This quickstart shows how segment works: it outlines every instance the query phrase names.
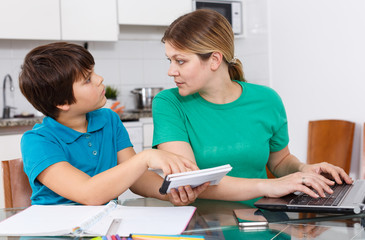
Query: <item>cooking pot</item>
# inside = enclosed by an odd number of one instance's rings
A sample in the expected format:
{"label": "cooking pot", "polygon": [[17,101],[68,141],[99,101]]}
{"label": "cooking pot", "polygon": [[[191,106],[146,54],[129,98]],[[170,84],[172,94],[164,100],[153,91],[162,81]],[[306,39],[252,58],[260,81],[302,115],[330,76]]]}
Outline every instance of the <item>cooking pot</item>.
{"label": "cooking pot", "polygon": [[130,92],[134,94],[135,94],[136,98],[137,108],[140,109],[147,110],[151,110],[152,106],[152,101],[155,95],[164,89],[159,87],[158,88],[154,88],[148,87],[146,88],[136,88]]}

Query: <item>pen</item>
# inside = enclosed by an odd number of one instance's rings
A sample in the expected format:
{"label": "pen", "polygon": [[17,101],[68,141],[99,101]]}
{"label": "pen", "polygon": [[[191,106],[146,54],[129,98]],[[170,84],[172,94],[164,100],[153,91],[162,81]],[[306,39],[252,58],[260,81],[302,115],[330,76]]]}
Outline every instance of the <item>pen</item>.
{"label": "pen", "polygon": [[122,240],[118,234],[115,235],[116,240]]}

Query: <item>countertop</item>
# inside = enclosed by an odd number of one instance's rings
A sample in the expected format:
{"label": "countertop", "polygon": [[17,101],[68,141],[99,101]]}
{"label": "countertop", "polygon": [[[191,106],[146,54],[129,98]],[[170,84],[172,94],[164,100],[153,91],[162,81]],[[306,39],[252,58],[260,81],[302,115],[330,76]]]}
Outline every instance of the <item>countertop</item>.
{"label": "countertop", "polygon": [[[23,133],[28,130],[32,129],[35,124],[37,123],[41,123],[43,119],[43,117],[33,117],[29,118],[16,118],[4,119],[0,119],[0,135],[19,134]],[[129,110],[131,111],[126,111],[120,115],[121,120],[124,122],[137,121],[141,118],[148,118],[152,117],[152,115],[151,111],[137,111]]]}

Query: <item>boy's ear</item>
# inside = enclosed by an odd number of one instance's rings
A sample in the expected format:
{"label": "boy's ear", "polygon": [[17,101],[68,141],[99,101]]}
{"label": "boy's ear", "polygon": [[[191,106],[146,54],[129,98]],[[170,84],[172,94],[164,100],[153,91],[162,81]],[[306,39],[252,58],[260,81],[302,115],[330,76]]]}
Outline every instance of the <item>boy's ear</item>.
{"label": "boy's ear", "polygon": [[223,57],[222,53],[218,52],[213,52],[211,56],[210,55],[211,61],[211,69],[214,71],[218,69],[221,64]]}
{"label": "boy's ear", "polygon": [[58,108],[63,111],[68,111],[70,109],[70,105],[69,104],[65,104],[63,105],[57,105],[57,109]]}

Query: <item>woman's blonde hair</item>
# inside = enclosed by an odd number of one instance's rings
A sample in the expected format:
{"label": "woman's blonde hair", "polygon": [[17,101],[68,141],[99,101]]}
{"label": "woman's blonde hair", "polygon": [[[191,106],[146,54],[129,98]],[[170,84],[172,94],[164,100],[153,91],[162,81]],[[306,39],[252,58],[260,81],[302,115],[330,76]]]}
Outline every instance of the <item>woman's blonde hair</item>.
{"label": "woman's blonde hair", "polygon": [[234,35],[230,24],[223,15],[213,10],[204,9],[200,9],[184,15],[178,18],[167,28],[161,41],[164,43],[167,42],[176,48],[180,50],[197,54],[203,61],[209,58],[213,52],[218,52],[222,53],[224,60],[228,65],[228,69],[230,77],[233,80],[245,81],[241,61],[234,56]]}

